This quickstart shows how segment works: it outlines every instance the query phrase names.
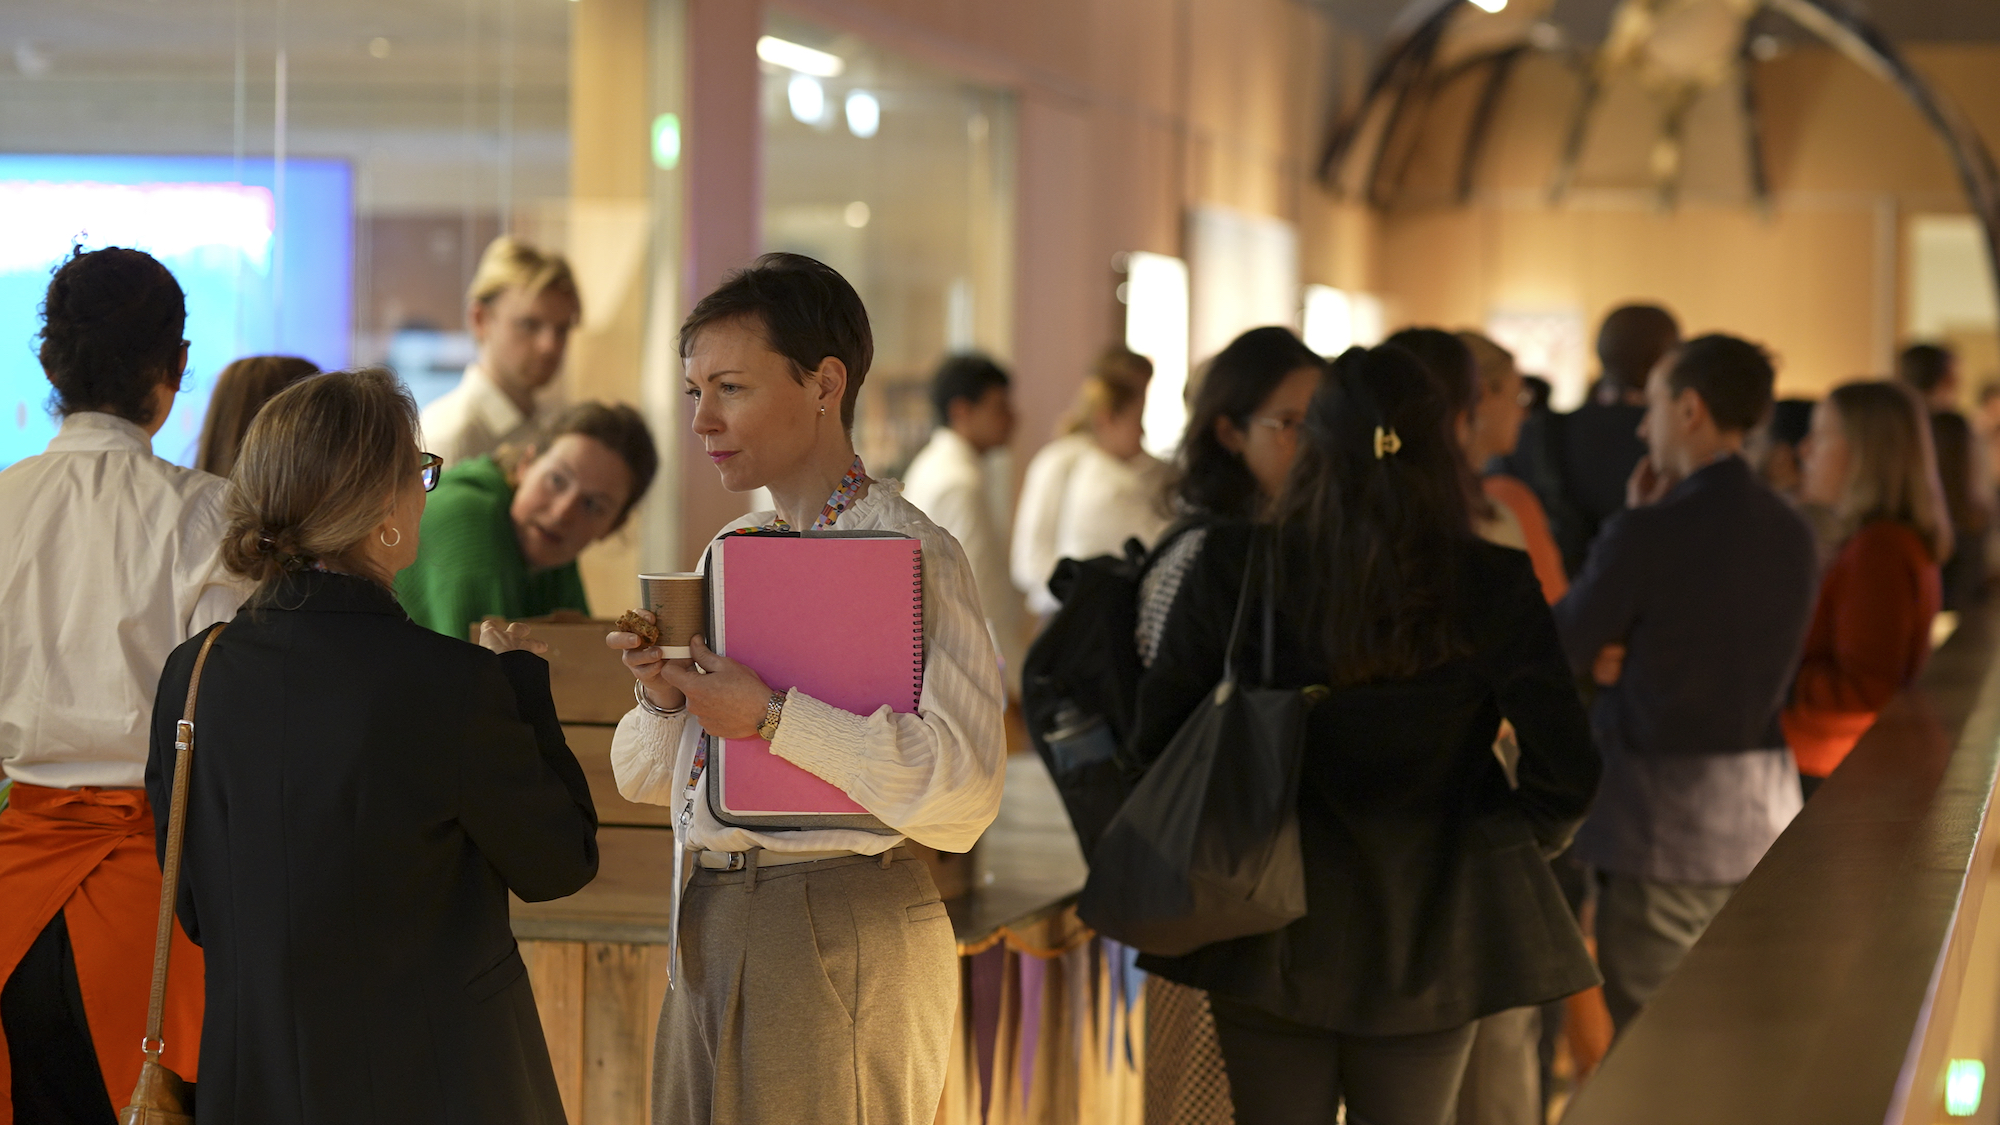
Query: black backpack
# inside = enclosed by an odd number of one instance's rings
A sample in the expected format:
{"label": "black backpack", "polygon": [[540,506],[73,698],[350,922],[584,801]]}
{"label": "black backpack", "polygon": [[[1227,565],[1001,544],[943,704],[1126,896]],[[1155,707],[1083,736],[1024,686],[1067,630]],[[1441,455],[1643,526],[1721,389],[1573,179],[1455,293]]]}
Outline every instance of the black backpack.
{"label": "black backpack", "polygon": [[[1030,739],[1056,785],[1087,861],[1106,827],[1138,781],[1138,771],[1127,767],[1122,753],[1136,718],[1136,695],[1142,670],[1136,639],[1140,585],[1150,561],[1142,544],[1136,538],[1126,543],[1125,555],[1060,560],[1048,585],[1061,606],[1029,647],[1022,664],[1022,708]],[[1157,558],[1183,528],[1163,536],[1151,558]]]}

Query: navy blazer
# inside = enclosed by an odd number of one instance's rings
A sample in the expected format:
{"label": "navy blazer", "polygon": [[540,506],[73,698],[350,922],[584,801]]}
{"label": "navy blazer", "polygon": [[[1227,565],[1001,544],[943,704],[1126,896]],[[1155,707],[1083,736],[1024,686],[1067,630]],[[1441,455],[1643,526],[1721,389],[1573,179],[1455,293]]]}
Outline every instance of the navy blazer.
{"label": "navy blazer", "polygon": [[1554,609],[1558,629],[1573,668],[1585,673],[1602,647],[1615,642],[1628,646],[1620,681],[1598,692],[1591,717],[1599,739],[1615,742],[1611,750],[1641,757],[1725,753],[1784,746],[1778,717],[1788,694],[1818,590],[1814,535],[1803,518],[1754,474],[1742,457],[1728,456],[1696,471],[1653,505],[1620,513],[1607,523],[1582,573]]}

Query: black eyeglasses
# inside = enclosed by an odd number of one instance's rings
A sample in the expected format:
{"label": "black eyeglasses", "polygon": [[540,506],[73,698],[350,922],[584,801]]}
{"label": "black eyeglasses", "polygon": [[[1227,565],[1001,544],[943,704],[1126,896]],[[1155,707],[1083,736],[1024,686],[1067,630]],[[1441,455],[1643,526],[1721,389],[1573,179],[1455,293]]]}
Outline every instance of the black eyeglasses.
{"label": "black eyeglasses", "polygon": [[442,458],[429,452],[420,452],[420,474],[425,492],[433,491],[438,483],[441,475],[443,464]]}

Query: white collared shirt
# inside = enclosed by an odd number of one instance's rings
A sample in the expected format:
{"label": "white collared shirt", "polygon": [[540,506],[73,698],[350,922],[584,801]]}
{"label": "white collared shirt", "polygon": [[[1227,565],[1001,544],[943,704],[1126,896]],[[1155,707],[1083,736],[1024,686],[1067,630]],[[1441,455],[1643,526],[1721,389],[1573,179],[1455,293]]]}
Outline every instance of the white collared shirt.
{"label": "white collared shirt", "polygon": [[0,471],[0,683],[0,766],[16,781],[53,788],[142,786],[149,747],[149,728],[159,676],[171,650],[213,622],[230,618],[249,591],[219,565],[227,481],[156,458],[145,430],[111,414],[84,412],[69,415],[45,452]]}
{"label": "white collared shirt", "polygon": [[[1001,677],[965,556],[956,541],[904,498],[896,481],[877,481],[837,522],[841,530],[890,530],[922,540],[925,667],[917,714],[898,714],[884,708],[865,716],[834,708],[794,689],[789,692],[771,751],[840,788],[876,818],[921,843],[946,851],[967,851],[998,812],[1006,760]],[[664,719],[635,707],[619,722],[610,753],[619,791],[627,800],[680,808],[701,728],[687,713]],[[735,852],[758,846],[776,852],[842,851],[878,855],[904,838],[855,830],[760,832],[722,825],[709,813],[706,772],[695,795],[687,847]],[[776,513],[764,510],[734,522],[726,530],[769,523]]]}
{"label": "white collared shirt", "polygon": [[969,441],[948,427],[939,427],[908,467],[903,485],[903,496],[958,541],[972,569],[982,608],[1002,657],[1010,687],[1017,688],[1023,646],[1020,638],[1021,597],[1010,580],[1007,535],[991,504],[984,459]]}
{"label": "white collared shirt", "polygon": [[420,420],[426,449],[443,459],[445,468],[489,453],[532,421],[477,363],[467,367],[458,386],[430,403],[421,413]]}

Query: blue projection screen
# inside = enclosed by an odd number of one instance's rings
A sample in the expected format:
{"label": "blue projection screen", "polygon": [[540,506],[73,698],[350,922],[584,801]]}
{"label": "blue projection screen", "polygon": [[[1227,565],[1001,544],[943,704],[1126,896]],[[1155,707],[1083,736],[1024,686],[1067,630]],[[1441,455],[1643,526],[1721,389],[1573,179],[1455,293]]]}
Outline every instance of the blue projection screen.
{"label": "blue projection screen", "polygon": [[43,450],[59,425],[48,409],[51,389],[36,359],[39,312],[52,272],[77,243],[90,250],[113,245],[147,250],[172,271],[187,295],[189,370],[171,416],[153,444],[158,456],[190,465],[210,394],[221,369],[239,356],[276,353],[305,356],[326,370],[347,366],[351,341],[353,230],[351,167],[343,160],[295,159],[283,163],[282,205],[272,160],[198,156],[0,155],[0,319],[0,468]]}

